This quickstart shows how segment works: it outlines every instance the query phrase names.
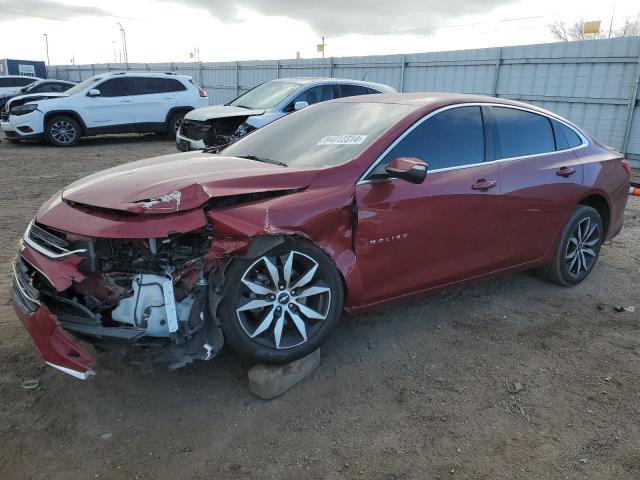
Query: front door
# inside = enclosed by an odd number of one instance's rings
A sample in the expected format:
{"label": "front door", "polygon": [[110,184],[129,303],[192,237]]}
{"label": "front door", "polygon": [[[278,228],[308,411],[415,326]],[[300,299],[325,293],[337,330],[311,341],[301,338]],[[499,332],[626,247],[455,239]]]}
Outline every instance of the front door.
{"label": "front door", "polygon": [[[501,239],[495,234],[500,230],[496,220],[501,204],[498,164],[484,162],[491,159],[492,152],[485,153],[485,131],[481,107],[475,106],[461,106],[448,109],[429,117],[404,136],[385,154],[380,163],[356,188],[358,215],[356,250],[368,303],[451,283],[495,270],[500,258]],[[386,178],[380,174],[382,166],[397,157],[413,157],[426,161],[430,168],[424,183],[415,185],[398,179]]]}
{"label": "front door", "polygon": [[133,125],[134,118],[132,88],[131,80],[127,77],[109,79],[94,87],[100,91],[100,96],[92,96],[84,95],[80,101],[80,108],[82,117],[87,127],[91,129],[96,128],[110,129],[111,127],[127,125]]}

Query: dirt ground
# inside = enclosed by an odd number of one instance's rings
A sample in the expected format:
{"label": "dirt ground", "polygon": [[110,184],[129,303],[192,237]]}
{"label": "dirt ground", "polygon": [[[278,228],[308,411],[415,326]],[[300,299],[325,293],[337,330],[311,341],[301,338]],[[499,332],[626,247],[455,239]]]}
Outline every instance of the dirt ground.
{"label": "dirt ground", "polygon": [[[247,390],[247,364],[227,351],[210,363],[199,363],[177,372],[126,365],[114,357],[99,354],[96,378],[84,383],[45,366],[9,304],[10,264],[17,240],[41,203],[69,182],[94,171],[128,161],[176,151],[172,143],[154,136],[93,138],[72,149],[57,149],[43,145],[0,144],[0,292],[0,479],[387,479],[640,479],[640,197],[630,197],[623,233],[603,248],[597,268],[583,285],[568,289],[546,283],[526,272],[357,317],[345,317],[322,353],[322,364],[314,374],[282,397],[268,402],[257,399]],[[505,383],[520,382],[523,390],[512,395]],[[24,390],[24,380],[39,379],[39,388]],[[635,306],[635,312],[614,312],[617,305]]]}

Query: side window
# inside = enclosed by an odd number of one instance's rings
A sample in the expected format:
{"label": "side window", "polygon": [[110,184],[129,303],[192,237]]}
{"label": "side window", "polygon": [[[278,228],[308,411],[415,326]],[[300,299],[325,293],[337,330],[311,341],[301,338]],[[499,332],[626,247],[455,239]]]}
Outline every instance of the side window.
{"label": "side window", "polygon": [[29,93],[37,93],[48,92],[52,91],[50,87],[53,85],[50,83],[43,83],[31,88]]}
{"label": "side window", "polygon": [[333,85],[318,85],[320,86],[313,87],[300,94],[291,104],[293,106],[297,102],[302,101],[306,101],[310,105],[317,103],[322,102],[333,99]]}
{"label": "side window", "polygon": [[555,120],[552,120],[553,128],[556,141],[556,150],[563,150],[576,147],[582,145],[582,140],[574,130],[567,126]]}
{"label": "side window", "polygon": [[142,77],[138,78],[133,78],[135,86],[135,95],[142,95],[164,93],[166,90],[164,79],[160,78],[146,77]]}
{"label": "side window", "polygon": [[383,93],[379,91],[372,88],[367,88],[368,93],[371,94],[380,94]]}
{"label": "side window", "polygon": [[186,90],[186,87],[179,81],[174,79],[166,78],[168,79],[164,79],[165,87],[165,92],[173,92],[182,91]]}
{"label": "side window", "polygon": [[[370,93],[369,89],[367,87],[356,85],[340,84],[340,97],[348,97],[353,96],[366,95]],[[380,92],[375,92],[378,93]]]}
{"label": "side window", "polygon": [[96,86],[97,89],[100,90],[101,96],[106,97],[110,97],[127,96],[132,94],[134,90],[132,83],[132,79],[128,78],[113,78],[115,79],[110,79]]}
{"label": "side window", "polygon": [[550,121],[547,117],[526,111],[511,108],[499,107],[493,107],[500,151],[497,158],[510,158],[552,152],[556,150]]}
{"label": "side window", "polygon": [[61,83],[54,83],[56,84],[51,84],[51,86],[49,90],[51,92],[63,92],[70,88],[72,86]]}
{"label": "side window", "polygon": [[475,106],[452,108],[439,113],[420,124],[396,145],[382,160],[383,165],[398,157],[413,157],[425,161],[429,166],[429,170],[434,170],[479,163],[483,162],[485,157],[485,147],[483,121],[480,107]]}
{"label": "side window", "polygon": [[12,87],[13,85],[12,79],[8,78],[4,78],[0,77],[0,88]]}
{"label": "side window", "polygon": [[34,79],[24,78],[15,78],[14,81],[14,86],[22,87],[23,86],[29,85],[35,81]]}

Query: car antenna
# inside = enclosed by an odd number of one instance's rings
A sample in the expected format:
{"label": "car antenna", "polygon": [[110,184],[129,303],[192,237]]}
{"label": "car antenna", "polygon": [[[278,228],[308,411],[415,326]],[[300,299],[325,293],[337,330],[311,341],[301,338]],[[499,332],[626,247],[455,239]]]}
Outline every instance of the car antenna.
{"label": "car antenna", "polygon": [[361,80],[362,81],[364,81],[367,75],[368,71],[366,71],[363,76]]}

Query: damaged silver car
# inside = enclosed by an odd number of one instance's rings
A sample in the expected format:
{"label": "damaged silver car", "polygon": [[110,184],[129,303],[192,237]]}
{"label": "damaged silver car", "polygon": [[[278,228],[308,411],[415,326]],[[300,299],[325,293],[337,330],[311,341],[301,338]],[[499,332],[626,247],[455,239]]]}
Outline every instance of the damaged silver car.
{"label": "damaged silver car", "polygon": [[381,93],[396,93],[395,88],[382,84],[353,80],[329,78],[284,78],[264,83],[248,91],[227,104],[197,109],[187,113],[176,137],[177,148],[182,151],[199,150],[207,148],[220,149],[234,142],[245,135],[295,111],[314,104],[338,98]]}

